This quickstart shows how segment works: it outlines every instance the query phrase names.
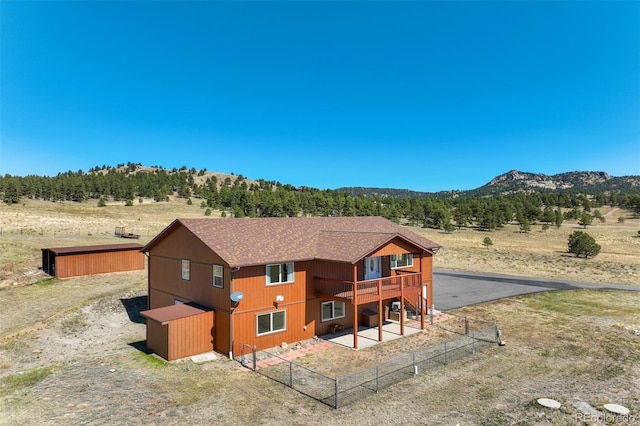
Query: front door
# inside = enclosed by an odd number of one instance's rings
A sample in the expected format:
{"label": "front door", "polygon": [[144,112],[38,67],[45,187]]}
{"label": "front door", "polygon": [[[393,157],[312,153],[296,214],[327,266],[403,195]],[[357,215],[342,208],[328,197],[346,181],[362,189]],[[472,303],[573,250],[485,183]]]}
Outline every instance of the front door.
{"label": "front door", "polygon": [[364,279],[367,280],[381,278],[382,276],[382,257],[365,257],[364,260],[365,271],[364,274]]}

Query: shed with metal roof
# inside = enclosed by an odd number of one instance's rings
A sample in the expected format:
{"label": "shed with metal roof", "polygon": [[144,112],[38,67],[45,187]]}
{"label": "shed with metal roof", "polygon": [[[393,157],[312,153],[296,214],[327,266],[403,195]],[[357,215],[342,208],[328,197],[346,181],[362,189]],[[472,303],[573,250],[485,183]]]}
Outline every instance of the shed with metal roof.
{"label": "shed with metal roof", "polygon": [[42,267],[43,271],[57,278],[65,278],[69,277],[107,273],[140,270],[144,269],[145,262],[141,244],[135,243],[117,244],[47,248],[42,248]]}

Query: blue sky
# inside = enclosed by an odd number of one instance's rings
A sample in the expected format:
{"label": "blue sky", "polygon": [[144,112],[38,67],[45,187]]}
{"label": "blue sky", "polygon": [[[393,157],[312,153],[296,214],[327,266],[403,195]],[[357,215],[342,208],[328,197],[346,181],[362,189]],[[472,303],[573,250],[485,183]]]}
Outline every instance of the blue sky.
{"label": "blue sky", "polygon": [[640,2],[517,2],[405,2],[375,1],[190,2],[12,1],[0,1],[0,174],[41,175],[128,162],[172,168],[186,166],[320,188],[348,186],[394,187],[425,191],[474,188],[511,169],[550,174],[576,170],[605,171],[615,176],[640,174]]}

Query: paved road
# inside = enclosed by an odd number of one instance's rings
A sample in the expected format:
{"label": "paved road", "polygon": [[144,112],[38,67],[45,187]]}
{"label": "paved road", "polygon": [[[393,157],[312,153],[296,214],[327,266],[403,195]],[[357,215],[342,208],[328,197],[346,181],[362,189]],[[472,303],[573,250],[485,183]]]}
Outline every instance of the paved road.
{"label": "paved road", "polygon": [[433,274],[434,285],[433,292],[436,310],[444,311],[461,307],[509,297],[553,290],[598,289],[610,289],[640,291],[640,287],[553,280],[515,276],[434,269]]}

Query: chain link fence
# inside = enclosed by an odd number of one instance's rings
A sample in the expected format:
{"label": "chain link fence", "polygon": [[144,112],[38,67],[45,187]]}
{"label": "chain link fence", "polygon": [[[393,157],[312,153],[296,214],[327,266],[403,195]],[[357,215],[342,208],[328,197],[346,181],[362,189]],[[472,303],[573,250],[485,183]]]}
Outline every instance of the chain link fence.
{"label": "chain link fence", "polygon": [[243,351],[236,359],[244,366],[262,375],[291,388],[322,403],[337,409],[422,373],[470,355],[490,345],[500,343],[500,333],[497,323],[478,328],[484,321],[470,320],[469,318],[453,316],[452,320],[444,321],[436,326],[461,335],[455,338],[400,355],[377,365],[343,377],[331,378],[265,350],[257,352],[254,347],[250,352],[247,345],[237,344]]}

